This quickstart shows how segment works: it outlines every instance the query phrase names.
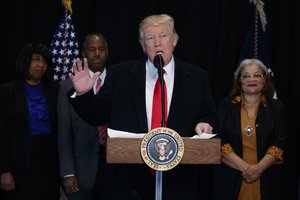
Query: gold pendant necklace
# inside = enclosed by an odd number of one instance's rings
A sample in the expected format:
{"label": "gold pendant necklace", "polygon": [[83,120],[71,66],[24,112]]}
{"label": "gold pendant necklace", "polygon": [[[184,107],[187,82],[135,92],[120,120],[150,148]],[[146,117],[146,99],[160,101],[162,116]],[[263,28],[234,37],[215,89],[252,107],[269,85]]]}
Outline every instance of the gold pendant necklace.
{"label": "gold pendant necklace", "polygon": [[248,112],[245,106],[244,107],[245,113],[247,118],[248,124],[248,125],[245,129],[244,127],[244,131],[247,137],[248,135],[248,137],[252,136],[252,134],[253,130],[254,130],[251,126],[252,121],[256,113],[257,112],[253,112],[253,113],[249,119],[249,117]]}
{"label": "gold pendant necklace", "polygon": [[246,134],[246,136],[250,137],[252,134],[253,128],[252,127],[248,125],[244,130]]}

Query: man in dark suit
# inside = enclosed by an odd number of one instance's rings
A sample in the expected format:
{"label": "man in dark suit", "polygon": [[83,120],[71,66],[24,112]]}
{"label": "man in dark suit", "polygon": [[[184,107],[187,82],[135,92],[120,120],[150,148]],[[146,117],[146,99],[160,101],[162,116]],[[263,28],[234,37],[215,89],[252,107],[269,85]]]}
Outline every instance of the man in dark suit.
{"label": "man in dark suit", "polygon": [[[97,127],[95,126],[91,126],[81,119],[71,105],[66,96],[66,94],[72,87],[72,81],[68,79],[60,82],[58,98],[58,142],[60,165],[60,172],[63,179],[63,186],[69,200],[81,200],[79,199],[89,200],[100,199],[102,179],[104,175],[105,163],[104,145],[99,142]],[[105,67],[108,55],[108,46],[105,37],[99,33],[93,32],[86,36],[83,43],[83,47],[82,56],[87,58],[89,66],[89,72],[91,76],[96,72],[101,72],[101,76],[97,77],[101,79],[101,85],[103,85],[106,74],[106,69]],[[96,83],[93,88],[94,95],[96,93]]]}
{"label": "man in dark suit", "polygon": [[[154,87],[158,77],[156,68],[154,64],[154,58],[158,53],[163,57],[164,78],[167,92],[167,127],[173,129],[182,136],[188,137],[205,132],[211,133],[217,122],[214,103],[212,98],[207,74],[201,68],[181,61],[173,56],[173,52],[178,40],[178,36],[175,30],[173,17],[165,14],[149,16],[142,20],[139,26],[140,40],[144,53],[148,56],[135,61],[129,61],[111,66],[108,71],[106,81],[103,88],[100,92],[98,98],[94,98],[93,92],[89,92],[100,73],[96,73],[91,79],[86,69],[88,60],[84,59],[84,69],[79,59],[73,66],[74,74],[70,75],[77,95],[73,95],[75,90],[69,90],[69,99],[81,117],[90,123],[96,125],[108,123],[109,128],[136,133],[145,133],[151,130],[152,124],[152,113],[158,110],[152,110]],[[114,184],[113,192],[109,189],[111,199],[130,199],[153,200],[155,196],[155,179],[149,172],[149,168],[145,165],[127,165],[114,165]],[[163,199],[170,200],[180,200],[184,199],[197,200],[199,165],[178,165],[173,169],[164,173],[163,186]]]}

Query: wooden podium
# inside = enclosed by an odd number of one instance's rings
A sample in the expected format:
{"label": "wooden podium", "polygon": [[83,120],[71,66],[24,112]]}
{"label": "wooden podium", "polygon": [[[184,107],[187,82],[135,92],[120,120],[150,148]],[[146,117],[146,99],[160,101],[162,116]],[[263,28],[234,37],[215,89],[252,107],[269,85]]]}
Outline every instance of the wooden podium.
{"label": "wooden podium", "polygon": [[[221,152],[220,146],[221,144],[220,139],[216,138],[206,139],[195,139],[187,138],[183,137],[184,145],[184,154],[180,164],[220,164]],[[140,150],[142,138],[111,138],[107,137],[107,163],[132,164],[144,164],[143,160],[141,156]]]}

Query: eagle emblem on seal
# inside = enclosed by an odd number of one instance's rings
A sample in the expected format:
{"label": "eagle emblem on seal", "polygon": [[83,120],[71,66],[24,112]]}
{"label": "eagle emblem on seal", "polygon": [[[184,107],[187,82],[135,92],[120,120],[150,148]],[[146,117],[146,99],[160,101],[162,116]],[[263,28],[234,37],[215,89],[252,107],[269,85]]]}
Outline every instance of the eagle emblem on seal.
{"label": "eagle emblem on seal", "polygon": [[170,150],[170,144],[169,140],[168,140],[164,138],[159,138],[161,139],[156,140],[154,143],[156,153],[159,159],[159,160],[163,161],[167,159],[169,159],[169,157],[173,152],[174,151]]}

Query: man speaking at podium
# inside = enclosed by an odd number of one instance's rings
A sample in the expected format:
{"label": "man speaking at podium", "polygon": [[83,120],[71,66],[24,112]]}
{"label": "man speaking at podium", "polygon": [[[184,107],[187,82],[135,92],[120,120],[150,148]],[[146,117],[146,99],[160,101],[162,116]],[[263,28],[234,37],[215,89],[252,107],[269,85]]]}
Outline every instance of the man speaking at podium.
{"label": "man speaking at podium", "polygon": [[[212,98],[207,74],[199,67],[181,61],[172,54],[179,38],[175,30],[173,17],[165,14],[147,16],[139,23],[139,41],[146,56],[138,60],[121,63],[110,67],[108,71],[105,83],[96,98],[92,91],[92,87],[100,73],[95,73],[93,77],[89,77],[87,60],[83,59],[83,65],[79,59],[73,64],[73,74],[69,74],[75,88],[69,92],[68,96],[75,109],[83,119],[92,125],[99,125],[106,124],[112,129],[136,133],[145,133],[161,124],[153,125],[152,118],[159,113],[164,113],[158,108],[165,107],[165,126],[174,130],[183,137],[188,137],[205,132],[210,134],[217,123],[217,117],[215,111],[215,106]],[[114,164],[111,168],[115,168],[112,177],[114,184],[108,187],[107,192],[110,200],[128,199],[153,200],[155,196],[155,177],[150,174],[148,165],[130,164]],[[198,200],[197,194],[199,189],[198,181],[199,165],[178,165],[174,169],[164,172],[163,181],[163,192],[162,196],[164,200]],[[159,70],[163,71],[162,78],[164,84],[160,82],[160,85],[164,85],[165,105],[161,105],[163,101],[155,100],[156,88]],[[160,56],[160,64],[154,64],[154,59]]]}

